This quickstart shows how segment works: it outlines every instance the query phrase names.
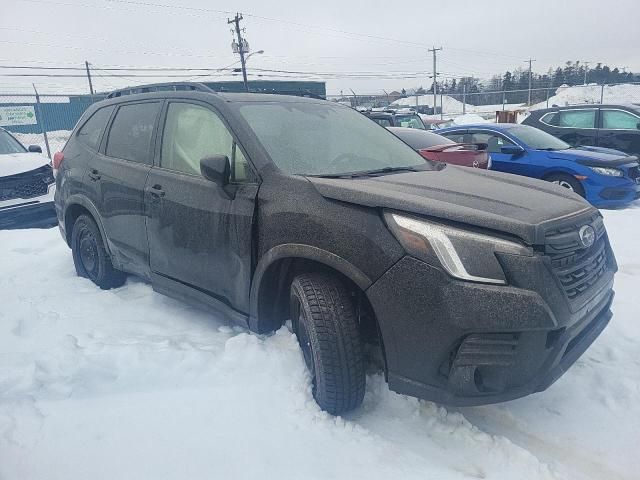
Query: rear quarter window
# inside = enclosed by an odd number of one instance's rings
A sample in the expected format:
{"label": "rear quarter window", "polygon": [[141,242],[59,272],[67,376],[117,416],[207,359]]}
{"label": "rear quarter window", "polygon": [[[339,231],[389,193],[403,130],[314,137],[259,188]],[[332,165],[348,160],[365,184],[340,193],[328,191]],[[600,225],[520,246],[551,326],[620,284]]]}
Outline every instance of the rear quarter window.
{"label": "rear quarter window", "polygon": [[77,134],[77,140],[81,143],[93,150],[98,150],[99,145],[102,134],[115,107],[113,106],[109,106],[98,109],[83,125],[79,130]]}

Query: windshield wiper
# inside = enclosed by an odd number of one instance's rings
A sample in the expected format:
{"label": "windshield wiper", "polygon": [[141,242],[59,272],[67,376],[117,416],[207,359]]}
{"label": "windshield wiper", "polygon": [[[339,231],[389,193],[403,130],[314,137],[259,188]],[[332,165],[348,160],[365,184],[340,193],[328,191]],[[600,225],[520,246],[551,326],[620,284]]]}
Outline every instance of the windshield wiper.
{"label": "windshield wiper", "polygon": [[385,167],[378,169],[332,174],[307,175],[311,177],[326,178],[349,178],[370,177],[388,174],[398,172],[416,172],[425,170],[414,166],[405,166],[401,167]]}

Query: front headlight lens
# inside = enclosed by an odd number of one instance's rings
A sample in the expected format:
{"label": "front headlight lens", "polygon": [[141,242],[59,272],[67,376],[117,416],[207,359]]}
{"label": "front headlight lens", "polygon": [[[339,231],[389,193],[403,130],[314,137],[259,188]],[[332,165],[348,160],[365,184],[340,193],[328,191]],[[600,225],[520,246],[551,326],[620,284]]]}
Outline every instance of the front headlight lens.
{"label": "front headlight lens", "polygon": [[599,174],[609,176],[622,177],[624,174],[624,172],[618,169],[606,167],[589,167],[591,170]]}
{"label": "front headlight lens", "polygon": [[495,254],[500,253],[528,256],[532,256],[532,250],[524,245],[504,239],[470,231],[395,213],[385,212],[385,218],[392,231],[408,253],[431,264],[437,260],[440,264],[451,276],[463,280],[475,282],[497,284],[506,284],[506,279],[502,268]]}

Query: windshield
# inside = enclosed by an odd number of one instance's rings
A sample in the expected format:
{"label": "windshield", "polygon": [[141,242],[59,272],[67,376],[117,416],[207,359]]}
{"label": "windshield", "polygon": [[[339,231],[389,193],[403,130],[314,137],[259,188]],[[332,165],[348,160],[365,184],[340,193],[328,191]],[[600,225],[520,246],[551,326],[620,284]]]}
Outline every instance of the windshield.
{"label": "windshield", "polygon": [[570,148],[569,144],[545,132],[534,127],[523,125],[519,125],[509,129],[508,132],[531,148],[541,150],[564,150]]}
{"label": "windshield", "polygon": [[6,132],[0,129],[0,154],[24,153],[26,151],[22,145],[10,135]]}
{"label": "windshield", "polygon": [[433,169],[432,165],[399,139],[363,115],[350,108],[326,103],[252,103],[241,106],[239,111],[256,135],[277,167],[288,174],[309,175],[334,175],[388,168],[415,167],[422,169]]}
{"label": "windshield", "polygon": [[424,124],[419,116],[414,114],[404,115],[400,115],[396,114],[395,117],[396,122],[396,126],[405,127],[407,128],[426,129]]}

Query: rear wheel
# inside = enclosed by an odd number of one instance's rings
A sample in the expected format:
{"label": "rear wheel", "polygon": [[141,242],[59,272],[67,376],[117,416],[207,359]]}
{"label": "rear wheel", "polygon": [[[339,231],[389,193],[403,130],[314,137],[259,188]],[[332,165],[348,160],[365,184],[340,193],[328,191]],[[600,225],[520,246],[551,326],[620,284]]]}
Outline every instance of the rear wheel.
{"label": "rear wheel", "polygon": [[545,180],[549,181],[569,190],[574,192],[583,197],[585,197],[584,189],[579,181],[575,178],[569,175],[565,174],[555,174],[548,176]]}
{"label": "rear wheel", "polygon": [[329,274],[320,273],[302,274],[295,278],[291,286],[290,303],[290,311],[293,327],[301,347],[305,362],[312,376],[313,394],[316,401],[323,410],[335,415],[354,409],[362,403],[365,387],[365,372],[363,350],[353,302],[348,291],[339,279]]}
{"label": "rear wheel", "polygon": [[104,245],[103,239],[98,227],[94,220],[89,215],[80,215],[73,225],[71,241],[73,259],[77,274],[82,277],[88,278],[102,289],[108,289],[121,286],[126,281],[126,275],[122,272],[115,269],[112,264],[111,259]]}

